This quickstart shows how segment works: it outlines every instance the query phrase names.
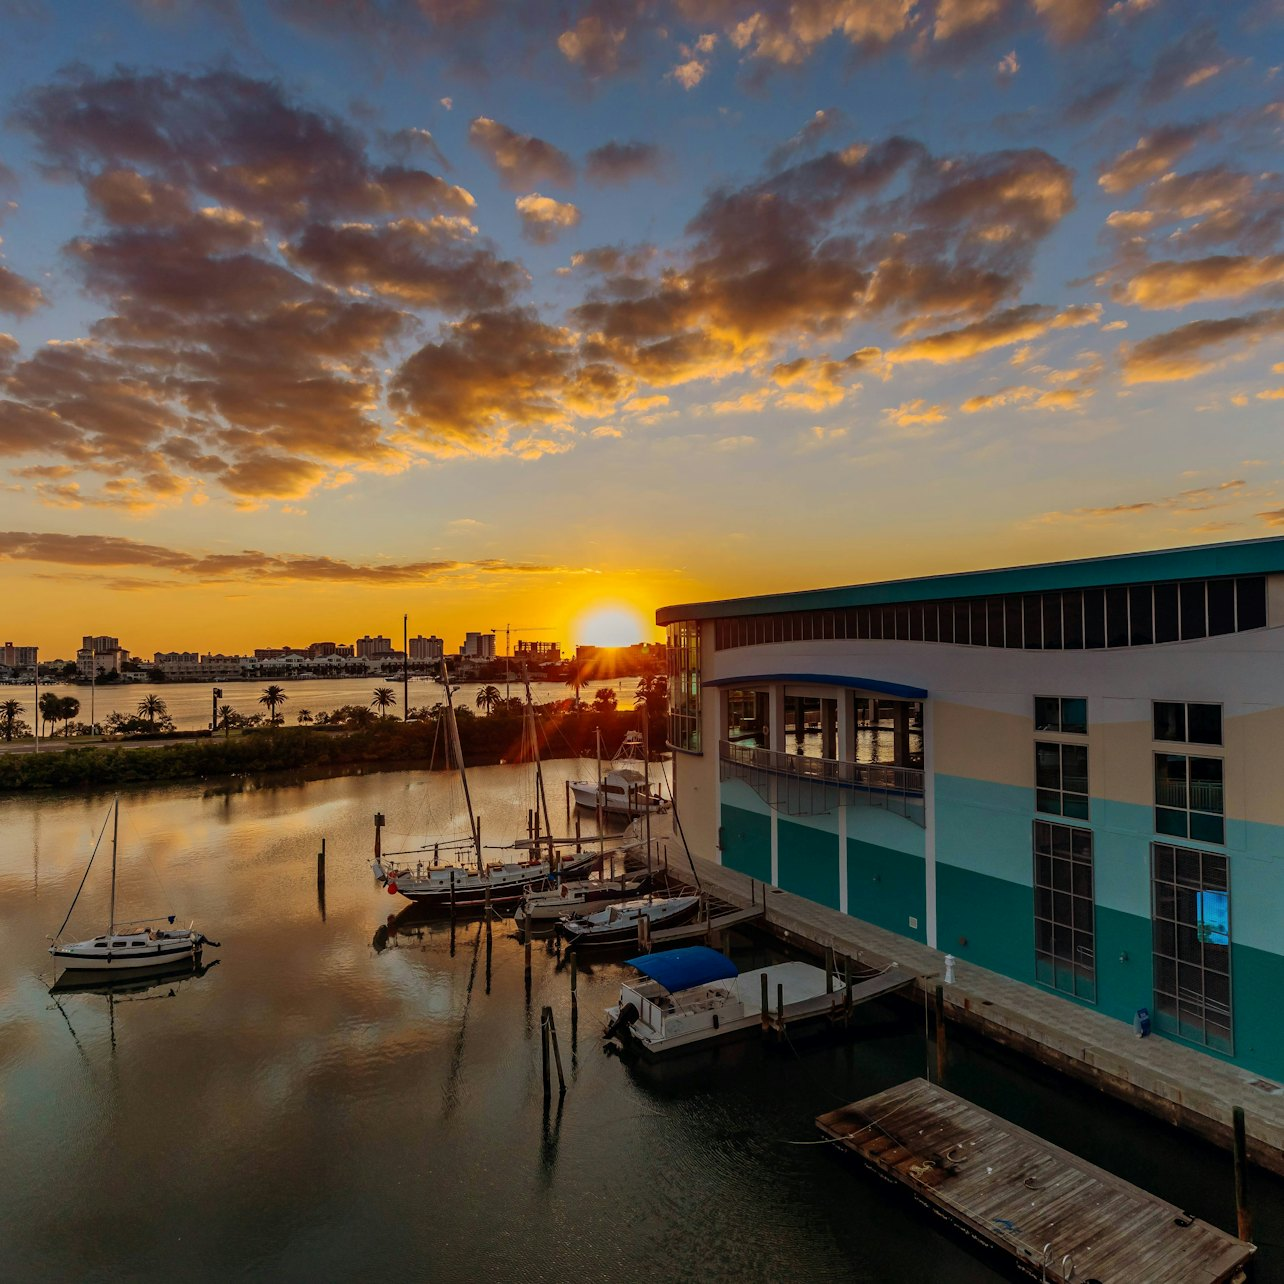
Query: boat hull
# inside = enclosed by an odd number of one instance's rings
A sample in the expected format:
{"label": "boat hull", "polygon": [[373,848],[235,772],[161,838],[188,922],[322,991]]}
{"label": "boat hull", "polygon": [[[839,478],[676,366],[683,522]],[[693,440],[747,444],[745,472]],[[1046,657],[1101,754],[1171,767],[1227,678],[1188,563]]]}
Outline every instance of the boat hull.
{"label": "boat hull", "polygon": [[589,810],[597,810],[601,796],[601,809],[605,814],[638,817],[648,814],[662,814],[668,810],[667,802],[654,798],[648,806],[644,798],[636,796],[627,800],[618,795],[604,790],[600,792],[593,782],[570,782],[571,794],[576,805]]}
{"label": "boat hull", "polygon": [[[559,919],[557,927],[558,933],[572,945],[599,947],[636,945],[638,938],[638,921],[635,917],[617,926],[603,926],[570,919]],[[683,924],[695,918],[699,914],[700,903],[698,898],[692,897],[690,903],[670,913],[649,916],[649,929],[653,931]]]}
{"label": "boat hull", "polygon": [[[532,867],[530,874],[519,874],[497,882],[471,873],[456,881],[453,893],[448,880],[433,879],[433,886],[417,885],[418,880],[398,877],[390,871],[383,880],[387,886],[422,908],[449,911],[453,903],[456,912],[483,911],[488,900],[493,909],[519,905],[528,890],[546,884],[551,876],[546,865]],[[562,863],[560,877],[573,877],[587,870],[594,858],[590,856]]]}
{"label": "boat hull", "polygon": [[67,971],[113,973],[134,972],[163,969],[199,959],[204,941],[198,938],[188,942],[172,941],[151,943],[138,947],[92,953],[74,946],[53,948],[50,952],[56,965]]}

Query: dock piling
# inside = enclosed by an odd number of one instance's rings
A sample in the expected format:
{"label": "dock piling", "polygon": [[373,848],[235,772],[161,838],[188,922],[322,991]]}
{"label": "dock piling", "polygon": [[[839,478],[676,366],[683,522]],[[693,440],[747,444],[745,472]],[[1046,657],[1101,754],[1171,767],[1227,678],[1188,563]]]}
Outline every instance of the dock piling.
{"label": "dock piling", "polygon": [[765,1036],[769,1028],[770,1018],[768,994],[768,982],[765,969],[760,975],[761,988],[760,999],[761,1029]]}
{"label": "dock piling", "polygon": [[559,1098],[565,1095],[566,1086],[560,1054],[560,1048],[556,1030],[554,1015],[551,1006],[545,1008],[550,1039],[559,1081]]}
{"label": "dock piling", "polygon": [[549,1035],[549,1030],[547,1018],[549,1010],[546,1006],[541,1012],[540,1029],[543,1098],[546,1106],[551,1096],[551,1089]]}
{"label": "dock piling", "polygon": [[582,853],[581,828],[581,817],[577,812],[574,819],[575,847],[577,856]]}
{"label": "dock piling", "polygon": [[943,992],[943,985],[938,984],[935,988],[934,1003],[936,1071],[938,1086],[943,1086],[946,1072],[947,1046]]}
{"label": "dock piling", "polygon": [[321,848],[317,855],[317,881],[318,889],[323,891],[325,884],[326,839],[323,837],[321,841]]}
{"label": "dock piling", "polygon": [[456,916],[455,870],[452,867],[450,879],[450,917],[453,924]]}
{"label": "dock piling", "polygon": [[570,960],[570,984],[572,1011],[576,1010],[578,1002],[577,995],[577,951],[573,947],[569,950]]}
{"label": "dock piling", "polygon": [[1246,1141],[1245,1113],[1243,1107],[1237,1106],[1233,1108],[1233,1152],[1235,1197],[1238,1239],[1245,1242],[1252,1243],[1252,1215],[1249,1205],[1247,1185],[1247,1171],[1248,1163]]}

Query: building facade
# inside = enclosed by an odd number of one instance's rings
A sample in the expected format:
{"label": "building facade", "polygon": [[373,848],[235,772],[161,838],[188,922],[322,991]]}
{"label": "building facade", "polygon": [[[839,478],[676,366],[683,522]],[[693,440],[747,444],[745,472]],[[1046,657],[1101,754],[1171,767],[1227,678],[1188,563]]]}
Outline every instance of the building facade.
{"label": "building facade", "polygon": [[420,635],[409,639],[409,657],[410,661],[429,662],[436,662],[442,660],[444,653],[444,643],[442,639],[434,635],[426,637]]}
{"label": "building facade", "polygon": [[1273,1013],[1284,980],[1284,791],[1274,765],[1284,759],[1284,538],[664,608],[656,620],[669,626],[671,719],[677,802],[693,850],[775,885],[1128,1022],[1145,1007],[1157,1033],[1284,1081],[1284,1026]]}
{"label": "building facade", "polygon": [[81,677],[101,676],[109,672],[122,673],[125,663],[129,658],[128,650],[121,647],[118,638],[106,635],[83,635],[81,647],[77,651],[77,669]]}
{"label": "building facade", "polygon": [[465,638],[461,654],[464,658],[480,660],[494,660],[496,656],[496,640],[494,632],[467,632]]}
{"label": "building facade", "polygon": [[38,656],[38,648],[34,646],[28,646],[16,645],[11,642],[5,642],[0,648],[0,665],[9,668],[31,668],[37,664]]}

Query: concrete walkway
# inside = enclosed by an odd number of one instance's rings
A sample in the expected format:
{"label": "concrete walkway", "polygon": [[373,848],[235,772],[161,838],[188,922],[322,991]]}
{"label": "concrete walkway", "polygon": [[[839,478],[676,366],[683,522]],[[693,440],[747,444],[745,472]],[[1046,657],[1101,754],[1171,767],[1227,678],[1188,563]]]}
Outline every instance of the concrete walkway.
{"label": "concrete walkway", "polygon": [[[1245,1108],[1250,1157],[1255,1162],[1284,1176],[1284,1088],[1183,1045],[1155,1036],[1137,1038],[1130,1026],[1058,996],[960,960],[955,965],[955,984],[944,986],[947,1018],[959,1021],[990,1037],[1204,1136],[1218,1144],[1230,1147],[1231,1109],[1238,1104]],[[944,977],[943,953],[806,899],[768,886],[765,894],[768,930],[803,947],[826,947],[874,968],[893,963],[918,977],[919,991],[931,993]],[[764,897],[763,885],[736,871],[697,857],[694,862],[705,891],[744,907]]]}

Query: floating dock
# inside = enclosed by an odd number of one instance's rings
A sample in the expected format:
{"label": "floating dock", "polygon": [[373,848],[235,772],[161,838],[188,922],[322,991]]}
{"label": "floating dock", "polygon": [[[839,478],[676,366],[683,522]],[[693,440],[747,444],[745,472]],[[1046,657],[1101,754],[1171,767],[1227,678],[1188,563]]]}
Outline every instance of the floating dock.
{"label": "floating dock", "polygon": [[1213,1284],[1241,1280],[1255,1248],[924,1079],[916,1079],[816,1118],[818,1130],[886,1179],[900,1184],[955,1227],[1007,1255],[1026,1275],[1055,1284]]}

